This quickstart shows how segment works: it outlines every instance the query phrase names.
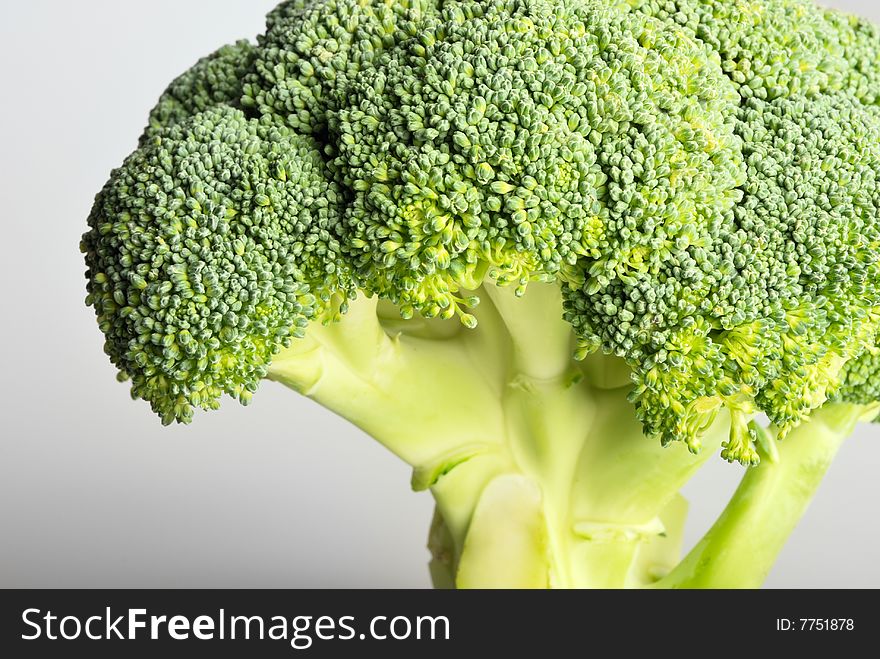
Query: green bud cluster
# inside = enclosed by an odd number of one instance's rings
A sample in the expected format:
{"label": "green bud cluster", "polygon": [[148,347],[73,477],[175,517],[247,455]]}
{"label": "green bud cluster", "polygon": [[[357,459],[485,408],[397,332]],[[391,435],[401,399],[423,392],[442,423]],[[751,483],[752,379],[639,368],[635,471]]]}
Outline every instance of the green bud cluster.
{"label": "green bud cluster", "polygon": [[88,303],[95,308],[111,360],[132,383],[132,396],[149,401],[165,423],[190,420],[193,408],[213,409],[224,392],[247,403],[275,353],[303,332],[309,320],[319,315],[323,301],[343,289],[344,273],[335,225],[343,195],[328,178],[315,142],[276,125],[247,118],[239,110],[221,106],[170,127],[133,154],[113,175],[96,200],[82,245],[88,268]]}
{"label": "green bud cluster", "polygon": [[259,38],[258,52],[251,72],[245,77],[244,92],[241,101],[247,107],[272,116],[303,133],[320,133],[326,130],[327,113],[346,103],[349,84],[357,79],[361,73],[373,70],[381,53],[419,32],[421,21],[434,8],[431,0],[289,0],[277,7],[268,17],[266,34]]}
{"label": "green bud cluster", "polygon": [[[663,243],[687,242],[706,226],[720,223],[732,189],[744,178],[731,119],[736,95],[714,61],[695,43],[654,20],[601,7],[569,8],[545,3],[495,0],[488,2],[456,2],[423,24],[420,35],[383,56],[380,65],[351,85],[349,107],[337,112],[330,128],[338,154],[334,160],[345,186],[355,192],[344,219],[357,267],[373,290],[396,301],[406,313],[451,316],[456,309],[455,291],[473,286],[486,273],[495,282],[523,287],[531,279],[552,279],[589,260],[595,273],[589,285],[654,269],[664,258]],[[643,222],[656,230],[641,242],[630,239]]]}
{"label": "green bud cluster", "polygon": [[173,81],[162,95],[150,115],[148,125],[141,139],[142,144],[156,136],[164,129],[187,119],[197,113],[219,106],[238,106],[242,95],[243,77],[251,68],[256,52],[254,46],[242,39],[234,44],[223,46],[215,52],[203,58]]}
{"label": "green bud cluster", "polygon": [[831,397],[861,403],[880,398],[876,336],[880,321],[880,187],[880,30],[865,21],[818,8],[808,0],[288,0],[273,11],[256,46],[243,41],[224,47],[175,80],[155,108],[140,146],[99,194],[84,238],[90,294],[112,361],[133,380],[133,396],[147,399],[166,421],[189,421],[194,407],[213,408],[223,392],[247,401],[275,353],[315,320],[335,321],[358,291],[392,301],[404,316],[457,317],[473,327],[474,290],[485,284],[525,289],[531,281],[556,281],[563,288],[563,314],[577,336],[579,358],[595,350],[625,358],[633,374],[632,400],[646,433],[698,449],[701,435],[723,407],[733,419],[724,457],[752,465],[757,459],[754,414],[764,411],[783,435]]}

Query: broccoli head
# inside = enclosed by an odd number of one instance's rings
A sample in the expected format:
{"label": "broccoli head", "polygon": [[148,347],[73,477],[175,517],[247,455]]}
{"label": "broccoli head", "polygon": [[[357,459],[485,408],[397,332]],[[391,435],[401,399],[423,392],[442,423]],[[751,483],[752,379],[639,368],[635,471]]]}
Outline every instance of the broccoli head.
{"label": "broccoli head", "polygon": [[[166,423],[191,421],[194,408],[215,409],[224,393],[247,403],[263,378],[279,381],[317,400],[367,431],[414,467],[413,487],[432,489],[438,507],[431,534],[432,573],[438,585],[754,585],[760,582],[807,503],[836,449],[858,420],[875,418],[880,400],[880,31],[866,21],[792,0],[288,0],[269,14],[265,35],[222,48],[173,81],[153,111],[141,143],[98,194],[84,239],[89,293],[111,360]],[[687,558],[678,560],[683,510],[677,491],[715,450],[749,468],[727,510]],[[518,537],[506,550],[495,538]]]}

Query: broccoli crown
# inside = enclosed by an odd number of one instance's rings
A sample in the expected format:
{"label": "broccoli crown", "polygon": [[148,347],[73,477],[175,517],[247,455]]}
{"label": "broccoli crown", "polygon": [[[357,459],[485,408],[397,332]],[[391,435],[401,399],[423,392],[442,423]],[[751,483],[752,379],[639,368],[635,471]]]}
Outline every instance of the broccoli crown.
{"label": "broccoli crown", "polygon": [[193,407],[214,408],[222,392],[247,399],[275,353],[316,319],[335,320],[357,291],[392,301],[406,317],[459,317],[471,327],[472,292],[485,283],[524,290],[530,281],[557,281],[563,290],[563,313],[577,337],[579,357],[597,350],[626,359],[635,383],[630,396],[647,433],[697,449],[701,432],[725,406],[734,419],[724,456],[747,464],[757,460],[751,415],[764,411],[784,435],[830,397],[859,402],[877,400],[880,212],[880,31],[869,23],[816,7],[808,0],[288,0],[273,11],[257,44],[226,46],[174,81],[153,112],[143,143],[98,195],[85,239],[90,303],[95,306],[111,358],[133,381],[133,395],[149,400],[165,420],[189,421]]}

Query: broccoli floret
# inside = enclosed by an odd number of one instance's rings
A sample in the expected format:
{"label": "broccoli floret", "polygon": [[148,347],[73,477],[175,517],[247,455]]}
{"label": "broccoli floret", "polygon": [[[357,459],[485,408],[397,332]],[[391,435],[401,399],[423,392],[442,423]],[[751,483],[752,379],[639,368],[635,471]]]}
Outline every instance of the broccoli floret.
{"label": "broccoli floret", "polygon": [[842,370],[841,381],[839,388],[836,393],[839,398],[848,402],[864,405],[868,405],[880,400],[880,351],[873,347],[846,362]]}
{"label": "broccoli floret", "polygon": [[424,22],[419,38],[406,42],[349,87],[348,105],[338,112],[332,128],[339,153],[334,162],[354,197],[344,216],[352,246],[362,247],[354,258],[369,288],[398,303],[405,314],[451,317],[460,305],[457,290],[478,288],[485,274],[500,285],[512,283],[521,289],[532,279],[550,280],[576,269],[580,257],[610,269],[651,268],[665,256],[631,239],[626,225],[646,216],[674,239],[720,222],[721,214],[734,201],[729,192],[742,178],[742,168],[730,118],[736,93],[696,44],[652,20],[592,7],[567,10],[537,2],[454,2],[440,17]]}
{"label": "broccoli floret", "polygon": [[256,52],[253,45],[244,39],[233,44],[224,46],[202,59],[172,82],[163,94],[150,114],[148,125],[141,139],[142,144],[155,137],[164,129],[181,122],[200,112],[222,105],[239,106],[242,94],[244,75],[250,70]]}
{"label": "broccoli floret", "polygon": [[880,70],[877,65],[877,54],[880,49],[880,28],[872,23],[859,17],[841,13],[836,11],[826,10],[823,14],[823,18],[834,32],[837,42],[836,52],[840,53],[843,75],[840,87],[866,105],[880,105]]}
{"label": "broccoli floret", "polygon": [[[413,466],[413,488],[431,489],[438,506],[430,537],[435,582],[460,586],[757,586],[811,497],[839,445],[858,420],[875,418],[880,404],[880,74],[878,29],[863,20],[817,8],[807,0],[289,0],[274,10],[255,46],[242,41],[202,60],[172,84],[157,106],[141,144],[98,195],[84,240],[89,294],[112,361],[166,423],[191,421],[194,408],[215,409],[223,393],[247,402],[263,378],[301,391],[364,429]],[[749,468],[725,513],[685,560],[678,562],[684,507],[676,492],[710,455],[718,453]]]}
{"label": "broccoli floret", "polygon": [[89,220],[91,230],[83,239],[89,273],[89,303],[95,307],[111,359],[132,381],[132,396],[148,400],[164,422],[191,420],[192,408],[214,409],[224,392],[246,403],[264,376],[272,356],[291,342],[320,311],[321,303],[340,291],[340,245],[333,232],[340,211],[341,193],[326,177],[325,166],[313,142],[282,127],[248,119],[238,110],[223,105],[172,126],[129,157],[99,194]]}
{"label": "broccoli floret", "polygon": [[[852,65],[838,41],[839,28],[827,19],[838,17],[801,0],[735,2],[682,0],[632,3],[638,11],[686,26],[693,35],[722,56],[723,70],[740,93],[735,125],[748,171],[732,216],[715,230],[705,258],[713,265],[702,269],[729,275],[712,286],[711,294],[698,296],[703,308],[697,313],[682,304],[680,295],[665,296],[647,307],[664,317],[667,308],[689,309],[687,323],[679,317],[654,329],[669,327],[676,337],[670,342],[658,331],[640,334],[653,340],[652,358],[637,357],[635,399],[646,428],[664,437],[693,441],[692,427],[700,427],[700,417],[713,412],[705,398],[718,392],[732,410],[765,411],[783,436],[835,391],[843,364],[872,345],[877,328],[877,233],[878,191],[876,186],[878,114],[861,103],[871,84],[852,85]],[[593,322],[606,335],[621,324],[600,313],[607,296],[593,301]],[[613,308],[624,307],[633,294],[621,285],[609,299]],[[621,349],[600,333],[603,347],[632,360],[629,345]],[[657,294],[656,282],[650,282],[635,294]],[[741,445],[748,462],[755,456],[750,442]],[[680,282],[683,278],[667,272],[662,278]],[[683,407],[678,421],[667,413]],[[682,332],[680,325],[694,325],[694,330]]]}
{"label": "broccoli floret", "polygon": [[[630,272],[591,292],[589,276],[583,289],[568,292],[568,312],[586,340],[630,361],[637,386],[632,395],[647,431],[669,441],[679,439],[698,448],[698,430],[722,403],[735,413],[765,412],[784,435],[824,401],[837,382],[840,365],[872,344],[877,328],[877,233],[878,192],[875,179],[880,153],[876,148],[880,126],[871,114],[845,96],[827,96],[821,106],[791,97],[767,102],[752,97],[736,113],[747,172],[738,203],[729,206],[725,220],[704,230],[689,244],[670,241],[668,255],[653,269]],[[650,240],[637,229],[630,234],[645,245]],[[748,462],[754,457],[749,445],[741,446]]]}
{"label": "broccoli floret", "polygon": [[419,32],[421,19],[433,9],[433,0],[291,0],[282,4],[269,15],[267,32],[260,39],[260,49],[251,75],[247,76],[243,101],[246,107],[257,108],[260,113],[276,116],[292,127],[305,133],[319,133],[326,130],[327,112],[338,107],[345,99],[348,84],[362,72],[370,71],[382,52]]}
{"label": "broccoli floret", "polygon": [[670,25],[682,28],[720,57],[722,70],[738,88],[739,93],[743,99],[754,97],[766,100],[798,94],[811,95],[838,88],[843,77],[841,52],[833,29],[825,20],[822,11],[810,0],[622,0],[622,4],[640,13],[658,18]]}

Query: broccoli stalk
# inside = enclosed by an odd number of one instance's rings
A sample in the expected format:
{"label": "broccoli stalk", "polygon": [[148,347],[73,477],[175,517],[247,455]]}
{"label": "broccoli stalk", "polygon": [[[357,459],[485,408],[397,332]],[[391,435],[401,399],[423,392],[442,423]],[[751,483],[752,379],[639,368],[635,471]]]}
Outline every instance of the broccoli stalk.
{"label": "broccoli stalk", "polygon": [[866,407],[844,403],[828,405],[790,434],[777,450],[759,441],[762,464],[747,470],[730,506],[693,552],[677,567],[686,505],[677,492],[728,437],[730,418],[722,413],[702,436],[703,447],[696,455],[679,443],[666,447],[646,439],[627,399],[632,387],[627,368],[614,357],[591,356],[580,362],[570,360],[575,336],[562,318],[559,286],[534,283],[520,299],[509,290],[486,285],[476,292],[483,301],[473,312],[479,321],[475,330],[462,327],[456,320],[406,321],[381,313],[375,299],[359,298],[338,324],[310,326],[304,338],[275,356],[267,377],[294,389],[349,420],[411,465],[413,490],[430,489],[437,503],[429,541],[435,585],[465,587],[607,587],[660,586],[742,587],[759,585],[791,530],[795,527],[837,449]]}
{"label": "broccoli stalk", "polygon": [[713,526],[683,560],[667,575],[656,583],[658,587],[682,588],[755,588],[761,585],[790,534],[804,513],[843,441],[850,435],[857,421],[870,420],[877,415],[877,407],[844,403],[828,404],[813,414],[810,420],[791,432],[787,438],[777,446],[773,443],[759,443],[762,460],[758,466],[748,469],[727,506]]}

